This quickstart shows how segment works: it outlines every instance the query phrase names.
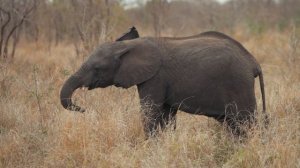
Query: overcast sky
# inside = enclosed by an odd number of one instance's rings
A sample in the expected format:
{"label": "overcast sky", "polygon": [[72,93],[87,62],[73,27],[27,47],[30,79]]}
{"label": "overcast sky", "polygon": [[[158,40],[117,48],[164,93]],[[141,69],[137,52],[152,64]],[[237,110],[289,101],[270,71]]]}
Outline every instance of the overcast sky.
{"label": "overcast sky", "polygon": [[[135,6],[137,2],[145,2],[150,0],[123,0],[123,2],[127,5],[131,5]],[[215,0],[218,1],[221,3],[223,3],[229,0]],[[167,0],[169,1],[171,0]]]}

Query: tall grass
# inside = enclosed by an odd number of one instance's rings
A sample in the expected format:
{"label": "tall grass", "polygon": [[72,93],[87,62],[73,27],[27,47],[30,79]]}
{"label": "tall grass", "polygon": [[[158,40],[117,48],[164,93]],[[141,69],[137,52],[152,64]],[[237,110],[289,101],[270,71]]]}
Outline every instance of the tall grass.
{"label": "tall grass", "polygon": [[[267,105],[267,111],[270,116],[270,125],[266,131],[259,123],[251,132],[248,141],[242,143],[234,141],[222,126],[212,119],[179,112],[176,132],[169,130],[156,137],[145,141],[139,112],[140,108],[136,88],[131,88],[127,90],[112,87],[104,89],[98,89],[87,92],[78,90],[74,96],[75,101],[88,109],[84,114],[64,110],[61,106],[59,100],[59,92],[62,85],[69,75],[76,70],[82,60],[77,59],[73,48],[63,43],[50,51],[41,44],[31,44],[23,43],[17,53],[15,61],[9,64],[1,62],[0,69],[0,167],[238,167],[279,167],[300,167],[300,55],[297,32],[293,31],[287,32],[268,31],[258,36],[254,36],[239,30],[234,34],[258,60],[262,66],[265,78]],[[261,99],[258,85],[256,85],[258,112],[261,113]]]}

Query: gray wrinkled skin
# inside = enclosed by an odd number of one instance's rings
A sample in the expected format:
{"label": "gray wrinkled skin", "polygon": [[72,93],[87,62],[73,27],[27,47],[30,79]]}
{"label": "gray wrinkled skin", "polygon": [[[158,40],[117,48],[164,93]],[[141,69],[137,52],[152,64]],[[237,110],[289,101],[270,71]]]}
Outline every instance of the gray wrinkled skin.
{"label": "gray wrinkled skin", "polygon": [[203,115],[214,118],[221,122],[226,122],[235,134],[239,135],[245,133],[240,129],[239,124],[246,122],[251,124],[254,120],[254,112],[256,109],[256,102],[254,90],[254,85],[255,77],[259,76],[263,101],[263,109],[265,112],[265,102],[263,78],[261,68],[255,59],[240,43],[221,33],[215,32],[206,32],[195,36],[178,38],[149,38],[151,37],[139,38],[135,37],[134,39],[103,44],[95,51],[91,55],[78,71],[67,80],[62,89],[60,97],[63,107],[70,110],[79,111],[83,112],[85,110],[71,102],[71,98],[74,91],[80,87],[88,87],[89,90],[96,88],[104,88],[108,86],[114,85],[118,87],[128,88],[132,86],[137,85],[139,95],[143,109],[147,108],[150,104],[151,108],[144,110],[143,120],[145,133],[148,136],[154,135],[157,131],[159,126],[164,129],[166,124],[173,123],[175,129],[176,115],[178,109],[188,113]]}

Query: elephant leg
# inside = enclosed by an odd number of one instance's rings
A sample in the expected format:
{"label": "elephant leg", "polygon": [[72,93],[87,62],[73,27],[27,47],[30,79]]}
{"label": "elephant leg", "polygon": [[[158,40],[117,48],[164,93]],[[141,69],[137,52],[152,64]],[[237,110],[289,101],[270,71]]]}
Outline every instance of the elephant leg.
{"label": "elephant leg", "polygon": [[247,118],[247,120],[234,118],[227,118],[226,117],[225,122],[230,133],[231,132],[234,136],[238,137],[242,137],[246,138],[247,137],[247,133],[251,125],[251,124]]}
{"label": "elephant leg", "polygon": [[162,108],[163,112],[162,110],[162,119],[160,120],[160,124],[162,131],[166,129],[167,125],[170,124],[174,131],[176,128],[176,119],[177,109],[167,104],[164,104]]}
{"label": "elephant leg", "polygon": [[150,80],[141,84],[137,85],[140,99],[141,107],[142,105],[143,118],[144,130],[147,137],[156,135],[160,124],[163,119],[164,115],[163,116],[165,109],[164,111],[165,92],[166,94],[165,87],[166,89],[165,84],[162,79],[157,78],[159,77],[155,77]]}
{"label": "elephant leg", "polygon": [[149,103],[149,100],[148,103],[143,103],[144,110],[143,114],[145,115],[143,116],[144,130],[145,132],[147,137],[156,135],[159,129],[159,124],[160,126],[162,131],[164,131],[169,123],[173,128],[175,131],[176,127],[176,117],[177,109],[170,106],[166,104],[160,106],[152,103]]}
{"label": "elephant leg", "polygon": [[143,113],[143,119],[144,131],[147,138],[150,137],[154,136],[157,134],[160,122],[162,119],[160,107],[157,106],[152,104],[152,105],[148,103],[146,104],[143,103],[142,105]]}
{"label": "elephant leg", "polygon": [[255,108],[255,100],[254,103],[250,104],[248,102],[244,104],[240,102],[236,104],[232,104],[232,105],[226,107],[226,115],[224,119],[224,123],[225,121],[231,133],[236,136],[247,137],[247,133],[249,129],[253,124],[254,123],[256,122],[254,114]]}

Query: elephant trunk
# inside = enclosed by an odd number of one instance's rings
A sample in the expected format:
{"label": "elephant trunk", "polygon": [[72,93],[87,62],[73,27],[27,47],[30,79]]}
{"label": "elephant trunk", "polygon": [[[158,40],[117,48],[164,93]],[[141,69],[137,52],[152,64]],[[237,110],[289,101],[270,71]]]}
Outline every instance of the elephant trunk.
{"label": "elephant trunk", "polygon": [[66,81],[62,88],[60,93],[60,97],[61,103],[64,108],[69,110],[74,111],[84,112],[86,110],[76,105],[72,102],[72,95],[75,90],[83,85],[81,81],[83,81],[75,74],[74,74]]}

